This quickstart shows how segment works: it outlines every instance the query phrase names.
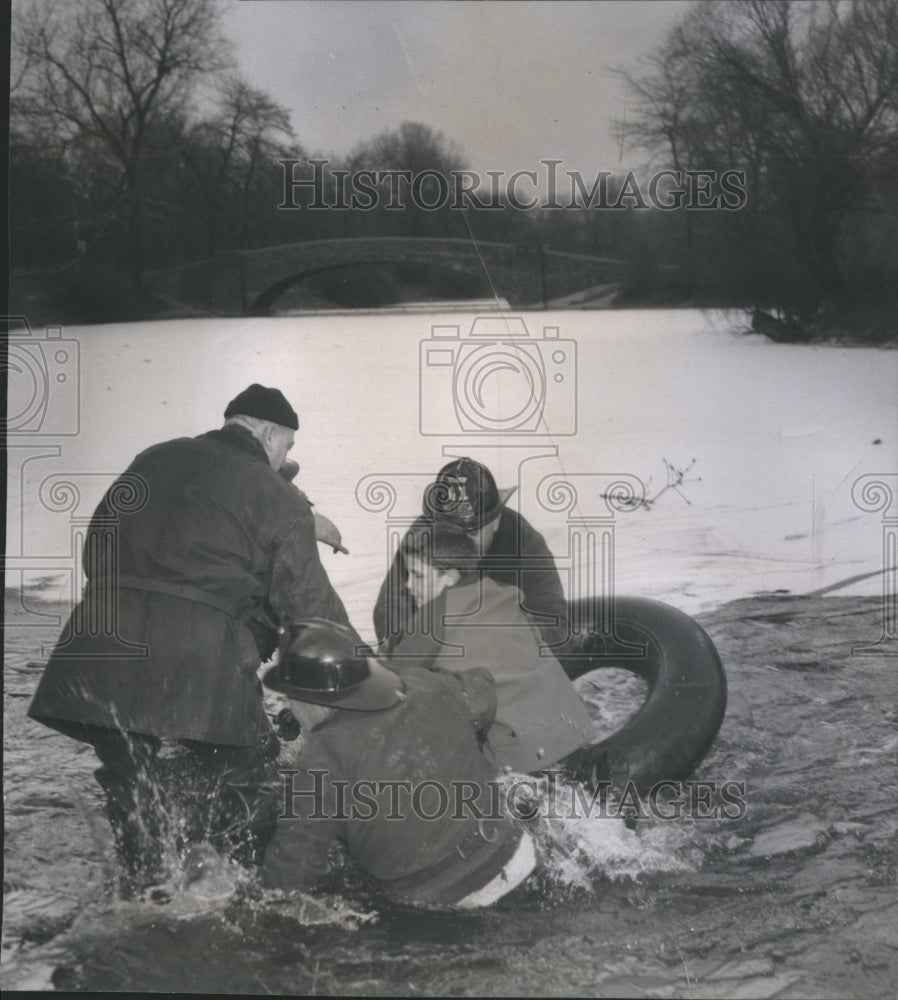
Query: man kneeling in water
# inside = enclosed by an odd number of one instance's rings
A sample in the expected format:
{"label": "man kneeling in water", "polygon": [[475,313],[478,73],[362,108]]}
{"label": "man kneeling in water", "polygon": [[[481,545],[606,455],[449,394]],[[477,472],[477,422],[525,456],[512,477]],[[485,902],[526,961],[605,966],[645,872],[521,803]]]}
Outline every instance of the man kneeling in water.
{"label": "man kneeling in water", "polygon": [[487,738],[501,768],[530,774],[550,768],[595,739],[592,719],[557,659],[540,653],[540,637],[520,608],[520,592],[514,587],[499,583],[479,571],[477,554],[469,536],[460,525],[421,517],[412,525],[399,547],[408,573],[407,586],[414,598],[416,609],[410,628],[391,652],[391,666],[440,667],[458,674],[475,668],[488,670],[496,685],[497,707],[494,721]]}
{"label": "man kneeling in water", "polygon": [[283,771],[284,795],[278,825],[261,870],[262,886],[290,891],[314,888],[329,870],[328,852],[335,841],[390,895],[405,902],[468,907],[487,906],[519,885],[535,867],[533,840],[516,829],[500,810],[501,781],[478,736],[491,724],[496,703],[492,680],[483,670],[456,675],[437,669],[387,670],[347,627],[318,619],[298,622],[289,628],[277,664],[264,674],[264,685],[287,696],[307,738],[299,770]]}

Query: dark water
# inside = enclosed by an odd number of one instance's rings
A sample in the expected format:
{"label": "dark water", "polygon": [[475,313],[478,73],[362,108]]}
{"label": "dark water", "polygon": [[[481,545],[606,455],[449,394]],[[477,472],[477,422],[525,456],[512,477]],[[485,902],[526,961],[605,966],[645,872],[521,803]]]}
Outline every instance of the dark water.
{"label": "dark water", "polygon": [[[458,913],[417,911],[383,905],[350,884],[343,893],[289,898],[247,896],[242,874],[211,857],[191,884],[175,879],[165,900],[124,900],[117,891],[117,871],[93,773],[93,752],[24,718],[38,679],[42,645],[53,644],[58,629],[17,626],[15,606],[7,607],[5,682],[5,863],[2,985],[6,988],[41,988],[353,995],[572,995],[682,997],[893,997],[898,976],[898,800],[898,655],[851,655],[851,645],[873,641],[882,633],[881,599],[827,598],[758,598],[735,602],[699,618],[718,646],[730,680],[728,713],[715,746],[693,778],[744,783],[745,807],[737,818],[638,819],[630,830],[620,817],[542,820],[537,832],[541,862],[537,875],[490,911]],[[604,727],[616,726],[639,701],[639,681],[614,671],[594,674],[582,689]]]}

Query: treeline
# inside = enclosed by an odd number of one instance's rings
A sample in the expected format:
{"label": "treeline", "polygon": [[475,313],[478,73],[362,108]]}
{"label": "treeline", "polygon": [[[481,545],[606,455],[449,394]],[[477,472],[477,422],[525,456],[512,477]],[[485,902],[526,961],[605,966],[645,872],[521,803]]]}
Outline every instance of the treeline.
{"label": "treeline", "polygon": [[[241,249],[347,236],[409,235],[541,244],[553,249],[625,260],[630,277],[619,301],[629,304],[684,304],[755,307],[791,321],[894,295],[898,260],[898,7],[889,0],[801,5],[778,1],[701,4],[684,18],[657,52],[625,74],[632,94],[627,119],[618,123],[620,138],[650,159],[638,176],[638,195],[620,199],[623,177],[610,178],[608,190],[560,208],[515,208],[504,190],[491,210],[423,207],[407,196],[397,212],[383,182],[370,210],[311,210],[312,186],[291,189],[299,210],[285,210],[285,170],[280,161],[292,161],[292,177],[309,180],[322,171],[330,193],[341,177],[367,172],[452,175],[469,167],[460,148],[429,126],[413,122],[361,142],[349,155],[318,167],[293,131],[287,109],[243,80],[220,26],[221,7],[213,0],[38,0],[15,8],[10,134],[10,248],[14,274],[52,290],[61,319],[122,319],[153,315],[160,306],[145,289],[147,271]],[[437,297],[484,295],[489,283],[410,267],[361,272],[355,280],[321,278],[321,295],[343,305],[377,303],[404,296],[412,284]],[[663,168],[680,177],[738,171],[746,198],[736,210],[657,206],[644,195]]]}
{"label": "treeline", "polygon": [[898,6],[891,0],[861,0],[802,4],[779,0],[744,0],[696,5],[671,32],[663,45],[636,70],[624,73],[634,102],[629,119],[618,123],[619,136],[676,169],[742,170],[746,180],[747,202],[743,211],[702,219],[700,213],[683,213],[679,235],[684,268],[702,287],[724,289],[733,301],[780,309],[790,323],[862,303],[884,302],[898,293]]}

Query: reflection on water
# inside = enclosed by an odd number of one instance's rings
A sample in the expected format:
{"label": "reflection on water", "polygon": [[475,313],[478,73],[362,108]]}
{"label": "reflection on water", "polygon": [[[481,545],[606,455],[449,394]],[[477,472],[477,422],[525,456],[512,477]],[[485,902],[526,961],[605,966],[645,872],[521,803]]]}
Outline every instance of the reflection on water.
{"label": "reflection on water", "polygon": [[[199,847],[182,864],[179,875],[156,898],[122,899],[90,750],[24,718],[39,673],[40,645],[54,640],[53,630],[8,625],[5,670],[5,786],[6,816],[3,987],[355,995],[530,995],[880,997],[893,996],[898,935],[895,858],[898,845],[898,807],[895,800],[896,657],[851,655],[851,646],[879,636],[882,622],[878,598],[745,599],[700,617],[728,668],[729,710],[714,748],[694,778],[745,783],[745,814],[735,818],[640,818],[628,825],[618,815],[537,820],[539,873],[488,912],[452,913],[389,906],[365,893],[347,868],[335,877],[334,891],[319,897],[256,893],[239,871]],[[604,671],[578,682],[603,732],[616,727],[641,697],[641,682],[616,671]]]}

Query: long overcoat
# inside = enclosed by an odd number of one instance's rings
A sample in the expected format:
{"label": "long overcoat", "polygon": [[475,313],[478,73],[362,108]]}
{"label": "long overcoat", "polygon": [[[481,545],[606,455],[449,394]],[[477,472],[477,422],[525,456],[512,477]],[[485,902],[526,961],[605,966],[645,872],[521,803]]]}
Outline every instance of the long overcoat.
{"label": "long overcoat", "polygon": [[267,611],[281,622],[316,616],[348,624],[347,614],[320,561],[311,506],[305,496],[271,467],[263,447],[244,427],[228,425],[218,431],[155,445],[142,452],[109,490],[93,516],[84,547],[85,590],[51,656],[29,710],[30,717],[67,732],[81,723],[164,737],[246,747],[264,739],[269,731],[256,672],[261,660],[248,620]]}

